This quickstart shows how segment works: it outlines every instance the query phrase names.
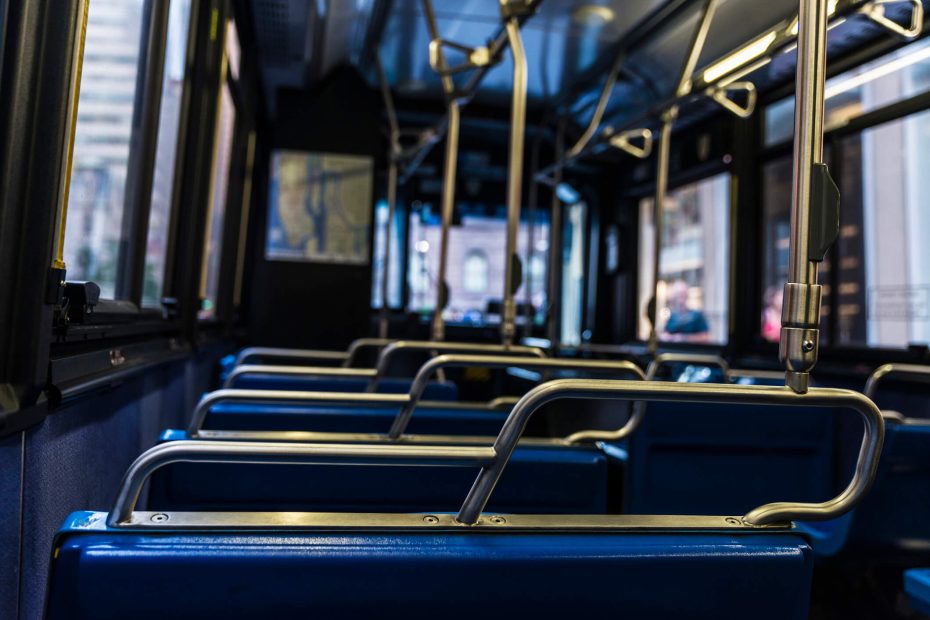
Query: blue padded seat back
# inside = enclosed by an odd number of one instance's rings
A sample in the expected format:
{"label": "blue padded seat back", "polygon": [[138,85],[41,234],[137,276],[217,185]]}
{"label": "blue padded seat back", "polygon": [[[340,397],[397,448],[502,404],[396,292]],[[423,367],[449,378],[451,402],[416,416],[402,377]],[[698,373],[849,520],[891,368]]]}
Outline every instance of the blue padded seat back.
{"label": "blue padded seat back", "polygon": [[49,620],[92,617],[97,618],[436,618],[437,614],[481,618],[595,618],[609,611],[624,619],[687,618],[786,620],[806,618],[812,570],[811,551],[802,538],[792,534],[729,534],[455,533],[199,533],[146,534],[111,532],[82,533],[65,531],[56,542],[47,609]]}
{"label": "blue padded seat back", "polygon": [[930,568],[905,570],[904,577],[904,590],[907,597],[909,606],[916,612],[925,615],[930,616]]}
{"label": "blue padded seat back", "polygon": [[[154,510],[200,511],[255,510],[260,511],[284,511],[453,512],[459,509],[477,474],[477,469],[462,467],[374,467],[331,464],[317,466],[185,463],[172,465],[156,471],[152,477],[148,505]],[[488,510],[508,513],[605,514],[612,492],[619,494],[620,487],[612,488],[609,480],[622,478],[609,468],[608,457],[593,448],[522,447],[515,452],[491,498]]]}
{"label": "blue padded seat back", "polygon": [[[280,405],[220,404],[213,407],[205,419],[204,428],[212,430],[253,430],[273,431],[278,430],[301,431],[367,433],[387,433],[397,413],[396,409],[343,407],[316,407]],[[497,411],[462,409],[446,409],[419,407],[411,418],[406,433],[412,434],[457,435],[481,435],[496,436],[500,431],[508,412]]]}
{"label": "blue padded seat back", "polygon": [[855,510],[848,543],[855,552],[871,557],[930,557],[930,426],[919,426],[890,423],[886,425],[886,434],[880,463],[875,482],[867,497]]}
{"label": "blue padded seat back", "polygon": [[[368,379],[356,379],[332,377],[309,377],[299,376],[251,374],[237,377],[229,387],[240,389],[254,389],[327,392],[365,392],[369,384]],[[458,397],[458,390],[453,382],[430,382],[422,394],[423,400],[446,401],[455,401]],[[412,380],[387,378],[378,382],[378,393],[409,393]]]}
{"label": "blue padded seat back", "polygon": [[720,405],[685,405],[670,403],[649,403],[642,424],[629,440],[629,461],[625,505],[628,512],[640,514],[742,514],[773,499],[809,502],[825,501],[835,494],[833,411],[768,406],[752,408]]}

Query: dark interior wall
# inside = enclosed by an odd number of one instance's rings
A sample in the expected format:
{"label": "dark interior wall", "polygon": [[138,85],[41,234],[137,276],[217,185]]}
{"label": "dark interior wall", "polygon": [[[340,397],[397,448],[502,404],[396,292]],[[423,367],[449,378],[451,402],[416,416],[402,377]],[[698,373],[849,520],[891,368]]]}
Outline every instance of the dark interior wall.
{"label": "dark interior wall", "polygon": [[[268,203],[267,192],[256,205],[254,220],[257,234],[251,236],[258,245],[253,253],[248,322],[250,341],[257,345],[314,348],[344,348],[354,339],[366,333],[369,327],[372,270],[370,264],[361,266],[264,260],[264,253]],[[336,70],[315,92],[279,91],[271,131],[271,148],[374,156],[377,168],[384,147],[379,120],[381,103],[377,92],[370,89],[353,69]],[[267,177],[269,161],[263,161],[255,174]]]}
{"label": "dark interior wall", "polygon": [[36,427],[0,440],[0,619],[42,618],[49,563],[53,548],[53,537],[69,513],[79,510],[109,511],[124,472],[136,457],[154,444],[163,429],[184,425],[202,391],[212,387],[217,358],[228,349],[224,347],[209,347],[187,360],[164,365],[140,374],[107,391],[90,394],[57,410]]}

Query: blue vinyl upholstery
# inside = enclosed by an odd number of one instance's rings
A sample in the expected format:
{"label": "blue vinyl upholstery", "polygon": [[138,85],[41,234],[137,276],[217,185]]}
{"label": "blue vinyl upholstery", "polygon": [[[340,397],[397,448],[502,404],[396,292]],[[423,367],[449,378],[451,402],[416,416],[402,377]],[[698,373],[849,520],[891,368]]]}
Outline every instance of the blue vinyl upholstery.
{"label": "blue vinyl upholstery", "polygon": [[[169,466],[156,471],[152,478],[148,504],[152,510],[210,511],[225,510],[289,511],[452,512],[458,510],[476,477],[478,469],[462,467],[370,467],[332,464],[316,466],[187,463]],[[609,458],[594,448],[537,447],[520,447],[514,453],[491,499],[488,509],[505,513],[605,514],[611,493],[619,493],[620,487],[610,488]],[[184,436],[176,432],[164,437],[178,439]]]}
{"label": "blue vinyl upholstery", "polygon": [[[299,376],[250,374],[237,377],[229,387],[240,389],[255,389],[330,392],[366,392],[370,380],[332,377],[315,377]],[[458,397],[458,389],[453,382],[430,382],[422,394],[423,400],[446,401],[455,401]],[[377,389],[378,393],[408,393],[411,386],[411,379],[386,378],[379,381]]]}
{"label": "blue vinyl upholstery", "polygon": [[669,533],[512,533],[467,531],[446,533],[358,532],[327,533],[321,532],[140,533],[107,531],[92,512],[73,514],[56,541],[47,610],[49,620],[73,618],[256,618],[435,618],[439,615],[482,618],[591,618],[609,612],[625,619],[688,618],[787,620],[806,618],[812,571],[811,551],[803,539],[793,534]]}
{"label": "blue vinyl upholstery", "polygon": [[926,568],[905,571],[904,576],[904,590],[907,597],[909,606],[918,613],[930,616],[930,569]]}
{"label": "blue vinyl upholstery", "polygon": [[642,425],[630,438],[626,506],[627,512],[642,514],[742,514],[775,498],[787,501],[819,502],[831,498],[835,492],[833,411],[768,406],[684,405],[669,403],[649,403]]}
{"label": "blue vinyl upholstery", "polygon": [[[256,430],[272,431],[276,430],[365,433],[387,433],[397,413],[396,409],[348,407],[316,407],[281,405],[219,404],[212,408],[205,421],[204,428],[212,430]],[[471,409],[447,409],[419,407],[411,418],[406,433],[411,434],[461,435],[498,435],[508,412]]]}

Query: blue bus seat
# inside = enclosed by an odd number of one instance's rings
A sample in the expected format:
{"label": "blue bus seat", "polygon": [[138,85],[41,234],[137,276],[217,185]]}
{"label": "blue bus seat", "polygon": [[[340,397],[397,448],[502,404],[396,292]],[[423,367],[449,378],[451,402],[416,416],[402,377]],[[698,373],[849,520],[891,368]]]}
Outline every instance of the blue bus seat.
{"label": "blue bus seat", "polygon": [[908,600],[909,605],[915,612],[930,616],[930,568],[924,568],[920,569],[913,569],[905,571],[904,576],[904,590]]}
{"label": "blue bus seat", "polygon": [[[476,470],[468,467],[428,467],[413,466],[376,468],[330,464],[320,466],[184,463],[161,468],[152,475],[148,503],[152,510],[183,511],[227,511],[232,510],[334,512],[365,510],[371,512],[451,512],[457,510],[474,481]],[[517,514],[539,513],[556,514],[605,514],[620,492],[620,485],[610,484],[623,479],[611,470],[619,465],[596,448],[524,446],[514,453],[490,501],[489,510]],[[165,440],[184,440],[187,436],[178,430],[162,435]]]}
{"label": "blue bus seat", "polygon": [[[234,403],[220,403],[212,407],[204,422],[203,428],[211,430],[294,431],[368,433],[387,433],[398,411],[392,409],[378,408],[277,405],[273,404],[261,405]],[[418,407],[407,429],[408,434],[454,435],[480,435],[497,436],[507,415],[508,411],[474,409]]]}
{"label": "blue bus seat", "polygon": [[794,534],[686,532],[650,533],[614,532],[493,532],[468,530],[447,532],[357,531],[329,532],[236,531],[230,532],[139,532],[105,528],[102,513],[76,513],[71,515],[55,541],[46,609],[49,620],[73,618],[240,618],[375,617],[432,618],[454,610],[454,617],[585,618],[611,612],[629,619],[659,618],[793,620],[807,617],[812,571],[811,550],[803,538]]}
{"label": "blue bus seat", "polygon": [[930,558],[930,425],[913,425],[890,422],[886,426],[886,438],[875,482],[868,496],[854,511],[848,544],[855,553],[870,559],[889,559],[903,563]]}
{"label": "blue bus seat", "polygon": [[803,409],[775,406],[758,406],[758,411],[747,413],[746,407],[730,405],[685,405],[670,403],[649,403],[640,426],[628,440],[629,460],[625,505],[627,513],[647,514],[742,514],[773,496],[804,502],[821,502],[836,492],[836,479],[847,480],[834,470],[834,413],[828,409]]}
{"label": "blue bus seat", "polygon": [[[229,388],[244,389],[303,391],[330,392],[365,392],[369,385],[369,378],[352,378],[275,375],[271,374],[247,374],[235,377]],[[446,401],[454,401],[458,399],[458,388],[453,382],[429,382],[422,396],[423,400]],[[385,378],[378,381],[377,392],[382,393],[408,393],[411,387],[411,380],[403,378]]]}

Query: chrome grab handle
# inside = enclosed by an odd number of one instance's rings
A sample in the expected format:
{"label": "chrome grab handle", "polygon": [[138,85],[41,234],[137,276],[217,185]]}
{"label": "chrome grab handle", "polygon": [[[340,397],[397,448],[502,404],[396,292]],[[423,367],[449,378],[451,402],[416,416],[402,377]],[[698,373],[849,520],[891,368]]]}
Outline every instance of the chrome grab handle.
{"label": "chrome grab handle", "polygon": [[375,375],[375,371],[371,369],[366,369],[335,367],[296,366],[274,365],[241,365],[233,369],[229,374],[223,384],[223,388],[233,388],[237,379],[244,376],[259,374],[264,375],[302,376],[309,377],[328,377],[348,379],[369,379]]}
{"label": "chrome grab handle", "polygon": [[[615,148],[617,148],[639,159],[646,159],[651,155],[654,144],[654,139],[653,132],[647,128],[642,128],[624,131],[610,137],[608,143]],[[637,146],[632,142],[635,140],[642,140],[642,146]]]}
{"label": "chrome grab handle", "polygon": [[903,364],[889,363],[879,367],[869,376],[864,389],[864,395],[873,400],[879,384],[885,377],[895,377],[909,382],[930,383],[930,366],[917,365],[913,364]]}
{"label": "chrome grab handle", "polygon": [[755,508],[743,517],[745,524],[759,526],[794,520],[825,520],[835,518],[850,510],[866,493],[874,480],[884,436],[884,423],[880,412],[873,402],[863,395],[853,391],[821,388],[813,388],[804,394],[798,394],[786,387],[755,386],[563,379],[542,384],[525,395],[509,415],[494,445],[496,455],[492,463],[481,470],[456,519],[465,524],[476,523],[518,442],[530,417],[542,406],[560,399],[615,399],[669,402],[848,408],[856,410],[864,420],[864,434],[853,479],[842,493],[830,500],[820,503],[776,502]]}
{"label": "chrome grab handle", "polygon": [[337,351],[302,349],[294,349],[267,347],[249,347],[240,351],[236,357],[233,367],[236,368],[254,358],[289,359],[299,359],[311,361],[326,361],[345,362],[348,358],[348,353]]}
{"label": "chrome grab handle", "polygon": [[[921,0],[875,0],[862,7],[859,12],[871,20],[903,38],[912,39],[917,37],[923,32],[924,8]],[[911,20],[909,25],[905,27],[886,17],[884,4],[895,4],[906,2],[911,5]]]}
{"label": "chrome grab handle", "polygon": [[420,368],[411,385],[408,402],[403,405],[392,424],[389,434],[390,439],[397,439],[403,435],[416,408],[433,374],[442,368],[457,367],[509,368],[514,367],[526,369],[558,369],[588,371],[613,372],[624,374],[631,374],[642,380],[646,380],[642,370],[632,362],[604,360],[575,360],[546,358],[540,359],[512,356],[447,354],[432,358]]}
{"label": "chrome grab handle", "polygon": [[[748,81],[732,82],[724,86],[713,86],[707,89],[706,94],[714,101],[739,118],[744,119],[750,118],[753,114],[755,110],[757,102],[757,90],[754,83]],[[731,94],[735,92],[743,92],[746,96],[746,101],[744,105],[739,104],[731,98]]]}
{"label": "chrome grab handle", "polygon": [[682,363],[710,367],[716,367],[722,370],[726,384],[730,379],[730,371],[729,364],[722,357],[715,355],[680,353],[662,353],[655,356],[648,366],[646,372],[646,376],[647,380],[654,380],[659,369],[663,366],[675,363]]}
{"label": "chrome grab handle", "polygon": [[[429,63],[434,72],[444,77],[479,68],[489,66],[493,60],[488,47],[471,47],[448,40],[439,38],[429,41]],[[465,61],[456,65],[448,65],[445,60],[445,55],[442,50],[445,46],[464,54]]]}
{"label": "chrome grab handle", "polygon": [[149,449],[137,458],[124,475],[115,503],[107,518],[108,527],[116,528],[131,525],[132,516],[144,485],[153,472],[167,465],[184,462],[191,463],[298,464],[317,464],[323,461],[347,460],[353,464],[365,464],[387,460],[410,464],[457,466],[483,466],[494,460],[495,454],[491,447],[416,446],[347,444],[314,444],[238,442],[182,441],[164,443]]}
{"label": "chrome grab handle", "polygon": [[315,392],[280,390],[221,389],[204,395],[195,408],[188,429],[188,436],[197,437],[201,430],[208,414],[212,407],[221,403],[264,404],[268,403],[297,405],[318,404],[354,404],[375,407],[393,408],[405,404],[410,396],[406,394],[388,394],[343,392]]}
{"label": "chrome grab handle", "polygon": [[485,354],[486,355],[511,355],[546,358],[545,352],[541,348],[516,345],[466,343],[435,341],[407,341],[403,340],[394,342],[382,350],[378,359],[375,376],[371,381],[368,388],[368,392],[374,392],[380,380],[385,376],[392,360],[399,353],[405,351],[414,351],[429,352],[434,355],[444,352]]}

